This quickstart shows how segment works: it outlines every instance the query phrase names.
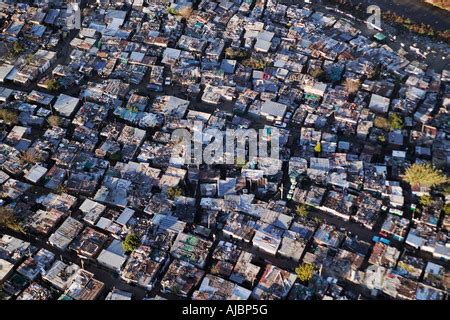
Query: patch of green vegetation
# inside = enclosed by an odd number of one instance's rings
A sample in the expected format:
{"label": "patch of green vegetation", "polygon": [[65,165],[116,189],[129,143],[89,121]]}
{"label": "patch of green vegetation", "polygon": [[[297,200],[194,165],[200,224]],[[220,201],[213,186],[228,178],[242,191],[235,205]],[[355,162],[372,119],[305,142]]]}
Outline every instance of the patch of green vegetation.
{"label": "patch of green vegetation", "polygon": [[266,60],[253,58],[248,58],[250,59],[244,59],[246,60],[242,61],[242,65],[246,67],[249,67],[256,70],[263,70],[268,64],[268,62]]}
{"label": "patch of green vegetation", "polygon": [[436,169],[430,164],[414,164],[406,169],[404,176],[404,180],[413,186],[418,186],[418,185],[426,187],[432,187],[440,185],[446,183],[448,180],[446,176],[441,171]]}
{"label": "patch of green vegetation", "polygon": [[302,217],[306,217],[308,214],[309,213],[308,206],[304,204],[299,204],[296,208],[296,212],[297,216]]}
{"label": "patch of green vegetation", "polygon": [[141,244],[141,241],[139,237],[135,234],[128,234],[125,239],[122,245],[125,252],[128,253],[133,251],[138,248]]}
{"label": "patch of green vegetation", "polygon": [[6,123],[12,125],[17,124],[18,122],[18,115],[15,111],[3,109],[0,109],[0,119],[1,119]]}
{"label": "patch of green vegetation", "polygon": [[422,206],[426,207],[431,205],[432,201],[432,199],[430,195],[426,194],[421,196],[419,201]]}
{"label": "patch of green vegetation", "polygon": [[23,52],[25,51],[25,49],[24,47],[20,42],[16,41],[13,44],[12,49],[12,53],[17,56]]}
{"label": "patch of green vegetation", "polygon": [[403,128],[404,124],[402,117],[401,117],[396,113],[391,113],[389,116],[389,129],[392,131],[396,130],[400,130]]}
{"label": "patch of green vegetation", "polygon": [[308,282],[312,277],[314,273],[314,265],[308,263],[304,263],[299,266],[300,267],[295,268],[295,272],[297,276],[301,282]]}
{"label": "patch of green vegetation", "polygon": [[50,79],[45,82],[45,84],[46,86],[49,91],[53,91],[55,92],[59,90],[60,88],[60,86],[58,80],[54,79]]}
{"label": "patch of green vegetation", "polygon": [[173,187],[169,188],[168,188],[167,192],[167,196],[170,200],[174,200],[175,198],[183,195],[183,190],[181,188],[177,187],[173,188]]}

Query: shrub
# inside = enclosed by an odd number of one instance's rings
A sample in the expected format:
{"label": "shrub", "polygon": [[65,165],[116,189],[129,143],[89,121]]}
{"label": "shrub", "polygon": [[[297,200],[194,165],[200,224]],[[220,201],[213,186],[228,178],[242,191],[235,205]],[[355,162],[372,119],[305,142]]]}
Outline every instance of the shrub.
{"label": "shrub", "polygon": [[141,241],[139,237],[135,234],[128,234],[125,239],[123,243],[123,247],[124,251],[128,253],[133,251],[138,248],[141,244]]}
{"label": "shrub", "polygon": [[419,201],[422,206],[430,206],[432,202],[432,199],[430,195],[423,195],[421,196]]}
{"label": "shrub", "polygon": [[246,58],[248,54],[247,53],[246,51],[237,49],[234,49],[230,47],[225,50],[225,56],[229,59],[239,59]]}
{"label": "shrub", "polygon": [[59,127],[61,125],[62,121],[60,117],[55,115],[50,116],[47,120],[47,122],[48,122],[50,126],[55,127]]}
{"label": "shrub", "polygon": [[243,61],[242,60],[242,65],[246,66],[244,67],[249,67],[253,69],[260,70],[264,69],[267,66],[268,62],[262,59],[250,58]]}
{"label": "shrub", "polygon": [[24,51],[25,51],[25,49],[21,43],[17,41],[16,40],[13,44],[12,51],[15,55],[18,55]]}
{"label": "shrub", "polygon": [[373,122],[375,127],[380,129],[387,130],[389,129],[389,123],[387,119],[383,117],[377,116],[374,120]]}
{"label": "shrub", "polygon": [[174,200],[175,198],[183,195],[183,192],[181,188],[177,187],[178,188],[174,188],[170,187],[172,188],[168,188],[167,192],[167,196],[170,200]]}
{"label": "shrub", "polygon": [[168,8],[168,13],[172,15],[179,15],[179,12],[175,9],[171,7]]}

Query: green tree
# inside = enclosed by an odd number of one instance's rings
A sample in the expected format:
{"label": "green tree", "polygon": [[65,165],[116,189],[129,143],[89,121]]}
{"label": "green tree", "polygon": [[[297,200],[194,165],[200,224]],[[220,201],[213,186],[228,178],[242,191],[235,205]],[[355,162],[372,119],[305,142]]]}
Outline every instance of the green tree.
{"label": "green tree", "polygon": [[49,91],[58,91],[60,88],[59,82],[55,79],[50,79],[45,82],[46,86]]}
{"label": "green tree", "polygon": [[24,51],[25,49],[21,43],[17,41],[16,40],[13,44],[12,51],[15,55],[18,55]]}
{"label": "green tree", "polygon": [[25,233],[24,229],[23,228],[19,223],[16,218],[12,209],[5,207],[0,207],[0,227],[2,227],[13,230],[17,232]]}
{"label": "green tree", "polygon": [[403,128],[404,122],[403,124],[403,119],[396,113],[391,113],[389,116],[389,128],[391,131],[396,130],[400,130]]}
{"label": "green tree", "polygon": [[308,215],[309,211],[307,205],[303,204],[299,204],[296,208],[296,212],[297,216],[302,217],[306,217]]}
{"label": "green tree", "polygon": [[446,176],[439,170],[435,169],[432,165],[428,164],[414,164],[406,169],[403,179],[411,185],[414,186],[432,187],[440,185],[448,181]]}
{"label": "green tree", "polygon": [[308,263],[304,263],[299,266],[300,267],[295,268],[295,272],[300,281],[304,282],[308,282],[312,277],[314,273],[314,265]]}
{"label": "green tree", "polygon": [[5,123],[13,125],[17,123],[18,123],[18,114],[14,111],[3,109],[1,109],[0,112],[0,119],[2,119]]}
{"label": "green tree", "polygon": [[125,239],[123,243],[123,247],[124,251],[128,253],[133,251],[138,248],[141,244],[141,241],[139,237],[135,234],[128,234]]}
{"label": "green tree", "polygon": [[425,206],[430,206],[432,202],[432,199],[430,195],[426,194],[421,196],[419,201],[421,205],[427,207]]}

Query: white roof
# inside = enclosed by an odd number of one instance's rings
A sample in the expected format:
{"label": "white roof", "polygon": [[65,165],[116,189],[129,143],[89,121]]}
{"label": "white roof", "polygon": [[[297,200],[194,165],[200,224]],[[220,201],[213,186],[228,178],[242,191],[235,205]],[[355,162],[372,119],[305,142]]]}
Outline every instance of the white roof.
{"label": "white roof", "polygon": [[179,57],[181,53],[181,50],[170,48],[166,48],[163,54],[163,56],[162,63],[166,63],[170,61],[171,60],[177,60]]}
{"label": "white roof", "polygon": [[131,61],[140,62],[144,59],[145,55],[144,53],[133,51],[130,56],[130,59]]}
{"label": "white roof", "polygon": [[260,39],[259,38],[255,44],[254,48],[257,50],[265,52],[268,52],[271,46],[271,42],[269,41],[267,41]]}
{"label": "white roof", "polygon": [[380,111],[387,112],[389,107],[390,99],[376,94],[372,94],[369,106],[369,108],[376,111]]}
{"label": "white roof", "polygon": [[287,106],[283,104],[276,102],[270,101],[266,101],[262,104],[261,109],[261,113],[277,117],[283,117],[287,109]]}
{"label": "white roof", "polygon": [[100,218],[96,224],[96,226],[102,229],[105,229],[109,227],[113,221],[109,219],[102,217],[100,217]]}
{"label": "white roof", "polygon": [[90,199],[85,199],[85,200],[81,205],[79,208],[83,213],[87,213],[94,209],[94,208],[98,206],[101,206],[106,207],[103,205],[99,204],[99,203],[94,201]]}
{"label": "white roof", "polygon": [[126,224],[131,218],[134,214],[135,211],[134,210],[129,208],[125,208],[115,222],[121,225],[126,225]]}
{"label": "white roof", "polygon": [[259,32],[256,30],[246,29],[244,36],[244,38],[255,38],[258,36]]}
{"label": "white roof", "polygon": [[424,243],[425,241],[423,238],[419,237],[413,233],[413,230],[411,230],[408,235],[406,239],[406,244],[408,244],[412,246],[413,247],[417,248],[421,247]]}
{"label": "white roof", "polygon": [[122,246],[122,242],[118,240],[113,240],[110,246],[102,251],[99,255],[97,259],[98,262],[106,266],[119,271],[126,259],[126,257]]}
{"label": "white roof", "polygon": [[75,110],[79,102],[79,99],[74,97],[69,96],[64,94],[61,94],[58,98],[53,107],[58,112],[63,116],[67,117],[71,117]]}
{"label": "white roof", "polygon": [[186,223],[182,221],[178,221],[178,218],[171,216],[167,216],[162,214],[158,214],[154,216],[153,220],[152,220],[154,224],[158,225],[158,227],[164,230],[167,230],[179,233],[183,231],[186,225]]}
{"label": "white roof", "polygon": [[274,32],[266,31],[260,31],[257,37],[258,40],[263,40],[269,42],[271,41],[275,34]]}
{"label": "white roof", "polygon": [[34,183],[35,183],[47,172],[47,168],[44,167],[40,165],[36,164],[30,170],[25,176],[26,179]]}
{"label": "white roof", "polygon": [[313,86],[311,86],[309,85],[304,88],[305,93],[315,94],[316,95],[323,96],[326,90],[328,84],[320,82],[315,82]]}

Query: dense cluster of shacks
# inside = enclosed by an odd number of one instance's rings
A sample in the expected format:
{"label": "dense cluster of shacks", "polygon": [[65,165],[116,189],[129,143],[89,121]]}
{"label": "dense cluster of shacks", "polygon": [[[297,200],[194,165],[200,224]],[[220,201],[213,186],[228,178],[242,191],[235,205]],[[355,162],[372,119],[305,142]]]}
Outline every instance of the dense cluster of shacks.
{"label": "dense cluster of shacks", "polygon": [[[446,300],[450,287],[450,243],[448,233],[450,216],[442,214],[446,198],[432,193],[432,205],[421,208],[416,197],[431,192],[425,188],[409,191],[400,176],[411,163],[430,163],[444,170],[449,169],[448,112],[450,101],[450,69],[437,73],[421,62],[411,60],[362,34],[352,21],[297,5],[285,5],[274,0],[197,1],[191,12],[188,0],[175,4],[163,0],[81,1],[82,21],[81,30],[68,30],[66,22],[76,14],[65,1],[35,0],[33,5],[8,1],[0,3],[1,39],[0,91],[1,109],[17,113],[17,121],[13,124],[3,121],[0,136],[0,176],[1,206],[11,208],[28,236],[8,233],[0,236],[0,280],[2,297],[22,299],[131,299],[137,287],[148,293],[145,298],[184,297],[195,299],[350,299],[384,298]],[[173,129],[192,128],[194,120],[203,121],[205,128],[264,128],[268,134],[276,127],[280,133],[280,160],[268,159],[236,165],[186,165],[173,153],[186,151],[170,139]],[[403,119],[403,127],[392,130],[377,126],[377,117],[386,119],[394,112]],[[309,263],[315,267],[311,280],[301,282],[294,271],[297,266]],[[141,245],[132,252],[124,252],[123,241],[129,233],[139,236]],[[297,216],[295,206],[305,204],[322,219]],[[110,272],[115,282],[97,279],[96,268]],[[11,57],[10,50],[15,42],[21,42],[24,51]],[[362,85],[352,93],[345,84],[353,79]],[[59,82],[59,92],[47,90],[50,79]],[[61,121],[55,125],[46,121],[55,114]]]}

